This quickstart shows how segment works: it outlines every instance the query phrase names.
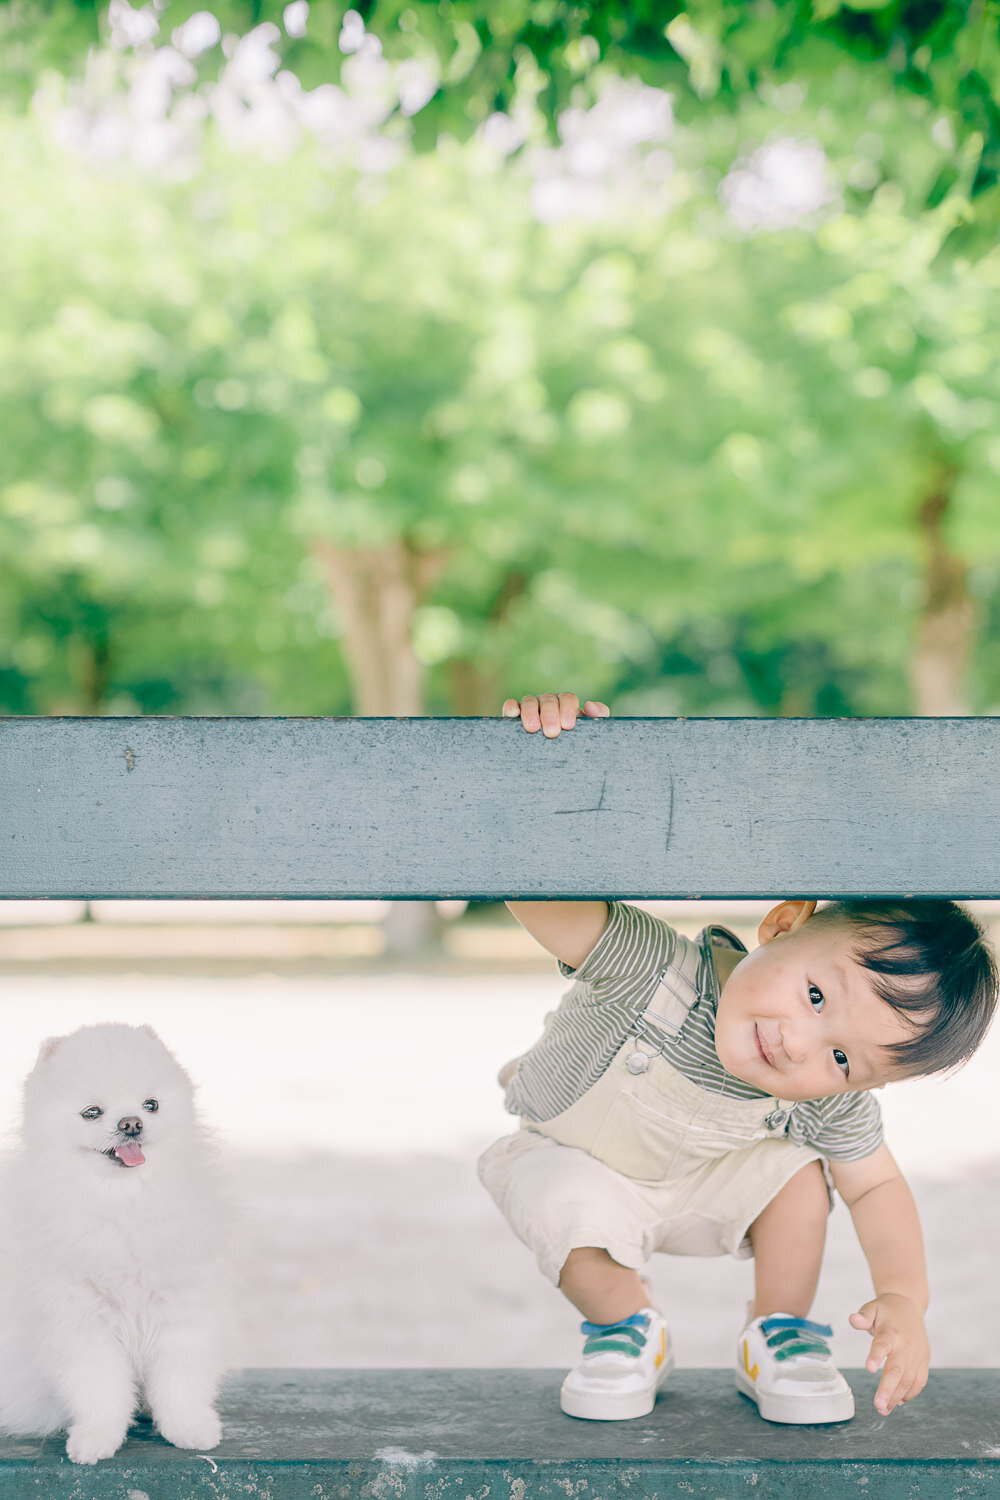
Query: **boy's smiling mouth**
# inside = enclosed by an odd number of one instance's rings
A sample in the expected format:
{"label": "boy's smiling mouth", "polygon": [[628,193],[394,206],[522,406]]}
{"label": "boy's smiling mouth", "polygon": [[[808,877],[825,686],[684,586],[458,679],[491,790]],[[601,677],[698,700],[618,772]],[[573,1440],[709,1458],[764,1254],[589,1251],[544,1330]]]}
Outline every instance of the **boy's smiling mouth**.
{"label": "boy's smiling mouth", "polygon": [[758,1052],[766,1064],[771,1067],[775,1067],[773,1056],[762,1036],[756,1023],[754,1025],[754,1037]]}

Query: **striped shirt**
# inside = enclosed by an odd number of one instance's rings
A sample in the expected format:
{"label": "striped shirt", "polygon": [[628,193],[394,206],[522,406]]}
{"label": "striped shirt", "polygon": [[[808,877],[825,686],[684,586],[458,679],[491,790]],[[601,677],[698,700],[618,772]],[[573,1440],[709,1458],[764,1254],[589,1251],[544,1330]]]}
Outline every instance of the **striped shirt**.
{"label": "striped shirt", "polygon": [[[543,1036],[530,1050],[503,1070],[506,1109],[530,1121],[547,1121],[568,1108],[602,1076],[630,1035],[642,1028],[640,1017],[661,983],[692,1000],[679,1032],[653,1030],[646,1033],[672,1066],[701,1088],[730,1098],[753,1099],[769,1095],[724,1070],[714,1046],[715,1018],[720,989],[711,950],[718,944],[745,953],[744,945],[723,927],[707,927],[694,943],[648,912],[625,903],[611,902],[607,927],[589,955],[575,971],[560,963],[561,972],[575,981],[556,1011],[547,1016]],[[872,1092],[856,1091],[792,1104],[785,1133],[794,1143],[808,1145],[832,1160],[853,1161],[873,1153],[883,1141],[880,1109]]]}

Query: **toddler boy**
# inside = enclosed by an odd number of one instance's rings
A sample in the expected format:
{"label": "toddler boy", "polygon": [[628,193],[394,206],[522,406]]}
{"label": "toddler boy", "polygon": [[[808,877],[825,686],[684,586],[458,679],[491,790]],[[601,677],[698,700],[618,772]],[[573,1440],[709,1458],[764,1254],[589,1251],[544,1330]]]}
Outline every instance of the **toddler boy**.
{"label": "toddler boy", "polygon": [[[640,1274],[652,1252],[755,1257],[755,1298],[737,1347],[736,1384],[767,1420],[785,1423],[840,1422],[854,1415],[853,1393],[831,1360],[828,1326],[808,1320],[821,1264],[831,1180],[849,1208],[873,1277],[874,1296],[850,1316],[852,1325],[873,1335],[866,1368],[883,1369],[874,1404],[883,1415],[917,1395],[926,1382],[930,1354],[923,1319],[928,1293],[920,1228],[912,1194],[884,1142],[875,1091],[890,1081],[949,1070],[968,1058],[982,1041],[996,1006],[997,972],[989,946],[972,918],[950,901],[835,902],[817,911],[814,901],[785,900],[766,915],[752,954],[724,928],[708,927],[693,943],[645,911],[619,902],[510,902],[511,911],[575,980],[535,1046],[500,1072],[508,1110],[521,1116],[521,1130],[495,1143],[480,1160],[480,1177],[518,1235],[534,1250],[542,1270],[584,1315],[582,1357],[561,1386],[561,1409],[576,1417],[613,1421],[647,1415],[673,1363],[667,1326]],[[572,727],[580,708],[573,694],[507,701],[503,713],[550,737]],[[606,716],[606,706],[587,703],[587,716]]]}

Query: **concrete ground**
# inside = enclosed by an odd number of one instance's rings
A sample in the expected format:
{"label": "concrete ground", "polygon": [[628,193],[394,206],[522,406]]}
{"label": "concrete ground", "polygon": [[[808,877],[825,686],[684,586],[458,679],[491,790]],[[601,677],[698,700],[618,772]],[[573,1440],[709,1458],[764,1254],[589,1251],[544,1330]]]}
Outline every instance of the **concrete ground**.
{"label": "concrete ground", "polygon": [[[0,1122],[16,1119],[18,1087],[44,1037],[104,1018],[151,1022],[200,1084],[203,1112],[219,1133],[245,1226],[240,1271],[246,1316],[242,1364],[296,1366],[562,1366],[577,1350],[576,1314],[542,1278],[476,1181],[475,1157],[492,1139],[510,1129],[494,1079],[499,1064],[532,1042],[564,985],[556,974],[509,951],[506,959],[390,970],[354,960],[338,974],[273,959],[270,971],[205,973],[204,955],[166,971],[137,951],[104,970],[97,955],[49,973],[42,962],[5,953],[0,939]],[[883,1094],[890,1144],[913,1183],[927,1234],[933,1294],[929,1324],[937,1364],[988,1366],[1000,1363],[1000,1302],[993,1290],[992,1269],[1000,1219],[1000,1036],[994,1035],[971,1065],[953,1079],[899,1085]],[[659,1299],[673,1320],[680,1365],[727,1365],[751,1284],[747,1263],[660,1258],[651,1271]],[[835,1352],[844,1365],[862,1365],[867,1341],[848,1327],[847,1316],[869,1293],[867,1274],[846,1213],[833,1214],[817,1314],[835,1323]]]}

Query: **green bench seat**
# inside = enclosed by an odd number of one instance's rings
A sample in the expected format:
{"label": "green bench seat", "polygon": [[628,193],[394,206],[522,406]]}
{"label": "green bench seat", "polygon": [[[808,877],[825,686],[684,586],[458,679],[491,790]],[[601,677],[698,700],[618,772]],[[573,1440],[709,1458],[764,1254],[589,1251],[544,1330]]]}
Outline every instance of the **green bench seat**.
{"label": "green bench seat", "polygon": [[767,1425],[734,1389],[731,1371],[681,1370],[672,1376],[649,1418],[618,1424],[583,1423],[561,1415],[556,1402],[562,1371],[432,1370],[249,1370],[232,1378],[222,1402],[223,1441],[211,1455],[199,1456],[174,1449],[139,1425],[116,1457],[86,1470],[66,1461],[62,1440],[0,1440],[0,1500],[199,1500],[217,1496],[230,1500],[848,1500],[972,1500],[1000,1495],[1000,1370],[936,1370],[918,1403],[884,1420],[872,1408],[873,1377],[851,1371],[859,1415],[845,1426],[796,1428]]}

